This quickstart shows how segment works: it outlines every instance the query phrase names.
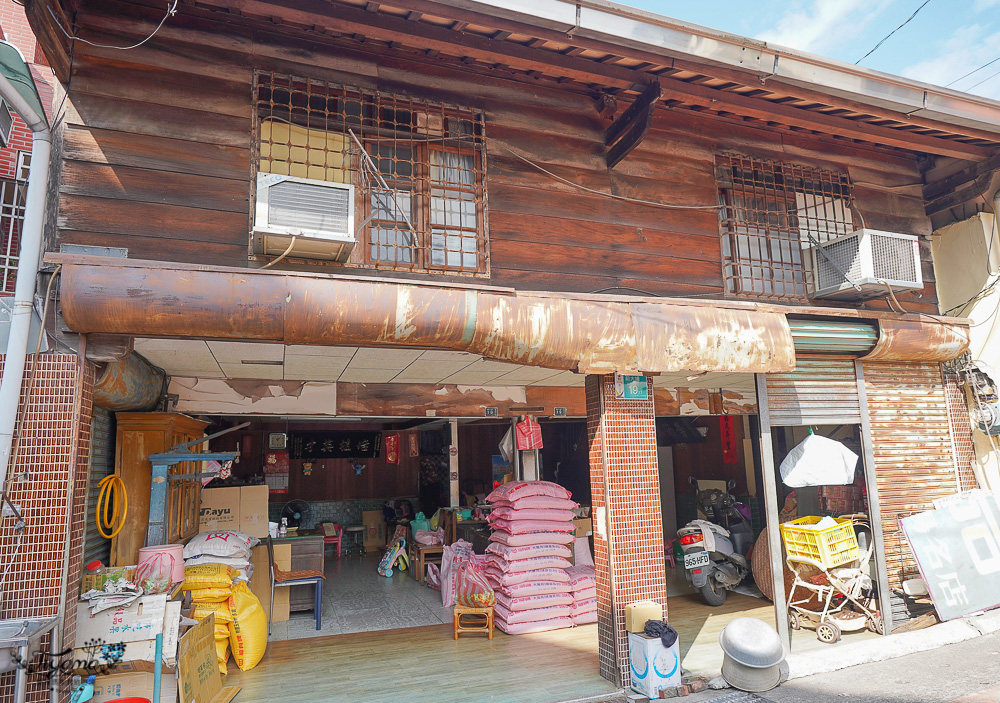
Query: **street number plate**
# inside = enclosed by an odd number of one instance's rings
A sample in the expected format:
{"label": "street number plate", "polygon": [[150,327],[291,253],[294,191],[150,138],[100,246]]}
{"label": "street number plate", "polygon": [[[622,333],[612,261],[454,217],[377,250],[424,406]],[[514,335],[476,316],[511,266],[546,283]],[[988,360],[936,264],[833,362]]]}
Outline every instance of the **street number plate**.
{"label": "street number plate", "polygon": [[709,555],[707,551],[702,551],[700,552],[684,554],[684,565],[686,569],[692,569],[707,566],[709,565],[710,561]]}

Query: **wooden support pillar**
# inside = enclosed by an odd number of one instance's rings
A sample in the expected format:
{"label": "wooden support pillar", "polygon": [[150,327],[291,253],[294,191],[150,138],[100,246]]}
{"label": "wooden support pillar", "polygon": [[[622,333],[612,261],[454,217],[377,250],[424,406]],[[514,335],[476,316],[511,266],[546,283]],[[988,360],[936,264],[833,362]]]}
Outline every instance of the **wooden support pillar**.
{"label": "wooden support pillar", "polygon": [[593,527],[597,584],[600,670],[603,677],[626,688],[631,682],[627,635],[624,624],[624,609],[629,602],[652,600],[660,603],[666,616],[666,588],[654,411],[652,392],[645,401],[615,398],[614,374],[586,376],[587,419],[593,512]]}
{"label": "wooden support pillar", "polygon": [[766,528],[769,548],[776,630],[787,652],[790,652],[790,638],[787,605],[785,598],[783,553],[779,527],[777,491],[766,382],[765,374],[756,374],[757,397],[760,431],[761,462],[763,478]]}
{"label": "wooden support pillar", "polygon": [[449,485],[450,507],[458,507],[460,504],[459,475],[459,465],[458,446],[459,442],[458,433],[458,421],[454,418],[449,421],[450,427],[449,468]]}

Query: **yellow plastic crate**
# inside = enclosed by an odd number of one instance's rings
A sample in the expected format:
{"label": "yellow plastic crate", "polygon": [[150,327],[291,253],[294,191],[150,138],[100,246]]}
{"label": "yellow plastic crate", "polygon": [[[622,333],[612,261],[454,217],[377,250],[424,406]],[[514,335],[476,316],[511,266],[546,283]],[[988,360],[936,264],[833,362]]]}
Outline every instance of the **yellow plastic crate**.
{"label": "yellow plastic crate", "polygon": [[808,526],[817,524],[823,518],[815,516],[808,516],[781,524],[780,527],[788,557],[794,560],[805,560],[826,569],[833,568],[858,559],[860,551],[851,519],[837,519],[837,525],[823,529],[815,529]]}

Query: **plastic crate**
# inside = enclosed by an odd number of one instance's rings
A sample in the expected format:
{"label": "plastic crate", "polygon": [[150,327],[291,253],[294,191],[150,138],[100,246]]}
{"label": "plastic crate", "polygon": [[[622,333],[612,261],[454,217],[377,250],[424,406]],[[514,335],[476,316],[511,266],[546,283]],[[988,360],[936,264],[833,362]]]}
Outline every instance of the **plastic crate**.
{"label": "plastic crate", "polygon": [[781,524],[780,528],[788,557],[793,560],[804,560],[826,569],[836,567],[860,558],[860,552],[852,521],[848,519],[837,519],[837,525],[822,529],[811,528],[824,518],[816,516],[808,516]]}

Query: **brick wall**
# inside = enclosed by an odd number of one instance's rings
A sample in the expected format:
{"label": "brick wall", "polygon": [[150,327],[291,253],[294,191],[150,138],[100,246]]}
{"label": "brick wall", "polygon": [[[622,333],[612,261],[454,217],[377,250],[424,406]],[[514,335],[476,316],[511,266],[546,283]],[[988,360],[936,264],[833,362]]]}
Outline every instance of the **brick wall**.
{"label": "brick wall", "polygon": [[[0,602],[0,619],[57,615],[61,604],[75,605],[82,562],[85,499],[90,436],[93,373],[74,354],[29,355],[26,370],[26,392],[29,375],[35,375],[29,396],[23,393],[18,417],[17,454],[10,468],[9,499],[20,507],[26,526],[22,537],[18,537],[11,518],[0,519],[0,565],[8,565]],[[48,679],[41,674],[28,677],[28,703],[41,703],[48,699]],[[75,635],[75,607],[65,609],[64,642],[72,642]],[[10,673],[0,675],[0,701],[12,700],[14,675]]]}
{"label": "brick wall", "polygon": [[[600,667],[602,676],[625,687],[631,683],[627,635],[624,624],[624,606],[635,601],[652,600],[661,603],[665,617],[667,608],[662,526],[653,400],[623,400],[614,398],[614,374],[586,376],[586,392],[597,581]],[[600,524],[603,512],[608,527]]]}

